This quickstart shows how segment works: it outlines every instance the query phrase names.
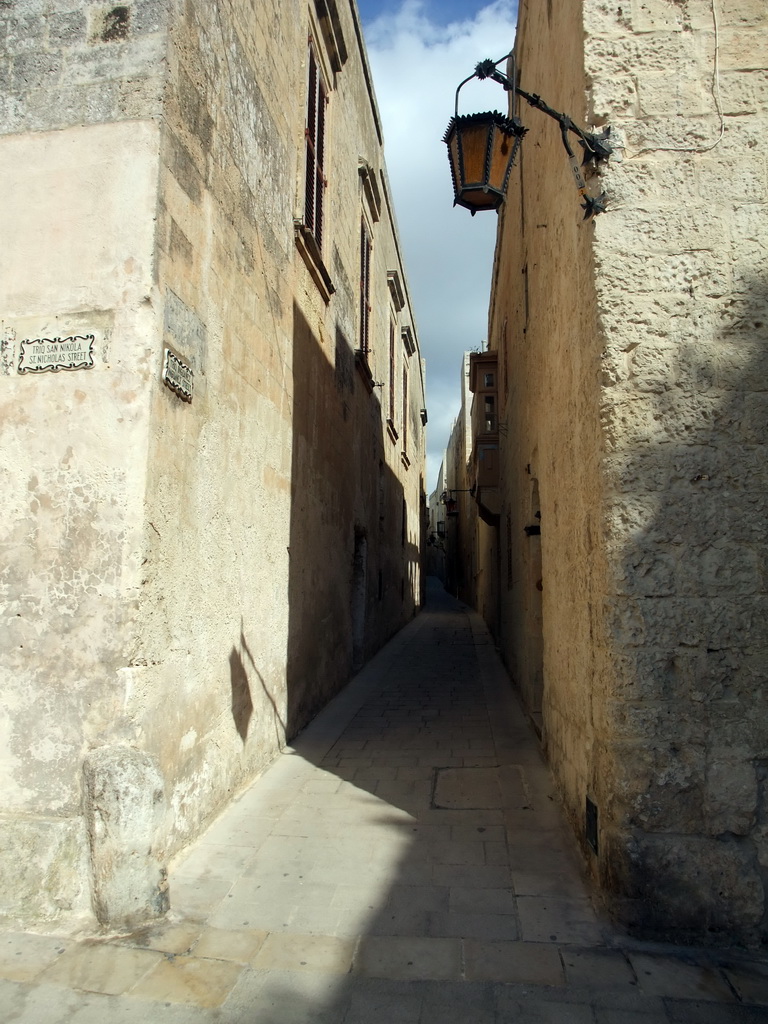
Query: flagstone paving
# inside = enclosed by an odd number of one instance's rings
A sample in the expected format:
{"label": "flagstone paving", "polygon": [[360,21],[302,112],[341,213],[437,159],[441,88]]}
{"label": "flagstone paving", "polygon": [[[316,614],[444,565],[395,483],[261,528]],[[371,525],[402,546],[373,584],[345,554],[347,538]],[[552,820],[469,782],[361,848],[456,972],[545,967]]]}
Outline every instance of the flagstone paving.
{"label": "flagstone paving", "polygon": [[483,621],[432,583],[428,607],[377,656],[256,783],[244,792],[170,871],[172,911],[165,921],[129,936],[74,937],[0,932],[0,1020],[22,1024],[197,1024],[706,1024],[768,1024],[768,960],[761,955],[655,945],[629,939],[610,924],[593,898],[536,739],[519,706]]}

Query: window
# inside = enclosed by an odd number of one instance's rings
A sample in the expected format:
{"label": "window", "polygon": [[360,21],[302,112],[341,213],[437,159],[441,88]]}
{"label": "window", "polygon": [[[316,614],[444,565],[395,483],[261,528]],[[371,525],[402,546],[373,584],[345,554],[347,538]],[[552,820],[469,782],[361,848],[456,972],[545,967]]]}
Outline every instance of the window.
{"label": "window", "polygon": [[319,248],[322,246],[323,228],[323,203],[326,181],[324,173],[325,125],[327,94],[318,63],[313,44],[310,38],[308,53],[308,66],[309,72],[307,110],[305,134],[306,144],[305,205],[304,221],[306,227],[314,238]]}
{"label": "window", "polygon": [[494,388],[494,373],[484,373],[484,388]]}
{"label": "window", "polygon": [[396,326],[393,318],[390,318],[389,353],[389,419],[394,425],[395,413],[395,397],[396,385],[395,381],[396,373]]}
{"label": "window", "polygon": [[361,221],[360,266],[360,348],[367,358],[370,353],[370,282],[371,254],[372,246],[369,232],[364,217]]}
{"label": "window", "polygon": [[402,433],[403,452],[407,452],[408,434],[408,370],[405,365],[403,368],[403,410]]}
{"label": "window", "polygon": [[496,426],[495,399],[491,396],[485,396],[484,401],[484,410],[485,432],[495,432]]}

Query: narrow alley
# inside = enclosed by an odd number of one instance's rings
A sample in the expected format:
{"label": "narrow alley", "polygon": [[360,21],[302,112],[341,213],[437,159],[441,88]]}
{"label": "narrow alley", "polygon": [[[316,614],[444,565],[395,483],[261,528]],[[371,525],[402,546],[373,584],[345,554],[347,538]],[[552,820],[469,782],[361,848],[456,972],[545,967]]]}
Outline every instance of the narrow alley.
{"label": "narrow alley", "polygon": [[562,815],[534,733],[521,712],[483,621],[432,581],[426,610],[396,636],[253,786],[243,793],[171,871],[171,915],[165,923],[130,936],[80,940],[35,934],[3,934],[0,940],[0,1004],[3,1021],[27,1024],[129,1024],[134,1022],[250,1024],[729,1024],[768,1020],[768,967],[755,956],[645,944],[617,933],[592,902],[573,840]]}

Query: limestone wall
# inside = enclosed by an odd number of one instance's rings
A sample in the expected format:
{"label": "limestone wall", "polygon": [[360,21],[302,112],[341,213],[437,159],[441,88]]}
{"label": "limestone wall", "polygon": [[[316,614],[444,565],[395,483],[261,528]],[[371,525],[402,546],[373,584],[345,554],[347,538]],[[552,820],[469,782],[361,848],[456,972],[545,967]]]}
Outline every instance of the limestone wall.
{"label": "limestone wall", "polygon": [[[4,242],[0,250],[0,421],[2,425],[2,607],[0,655],[2,662],[2,820],[0,850],[3,882],[0,913],[29,922],[87,911],[90,905],[87,839],[82,810],[82,764],[88,750],[110,737],[125,741],[119,673],[130,657],[129,635],[141,594],[144,475],[149,432],[149,387],[155,373],[156,291],[154,268],[154,219],[157,197],[159,131],[151,115],[157,112],[165,39],[146,4],[140,17],[108,39],[101,7],[84,3],[57,5],[21,0],[0,10],[2,98],[0,102],[0,213]],[[69,358],[66,339],[75,339],[81,355]],[[52,369],[38,372],[50,348]]]}
{"label": "limestone wall", "polygon": [[[424,443],[422,364],[390,205],[378,121],[354,7],[328,4],[326,20],[305,3],[135,3],[115,7],[70,2],[66,18],[51,3],[18,3],[0,13],[10,32],[7,65],[16,77],[0,149],[2,218],[15,242],[0,252],[4,450],[4,665],[2,853],[4,916],[19,922],[65,922],[93,905],[109,918],[110,893],[91,893],[91,881],[123,896],[120,877],[101,875],[97,816],[84,804],[83,765],[108,762],[121,778],[120,749],[158,774],[167,811],[161,827],[152,817],[152,871],[199,832],[229,797],[258,772],[419,605]],[[302,257],[294,224],[302,219],[308,34],[314,35],[328,86],[326,222],[321,258],[328,281],[317,283],[317,264]],[[24,339],[94,335],[92,368],[18,373]],[[360,315],[360,222],[366,215],[372,232],[369,374],[356,370]],[[186,402],[162,382],[167,348],[193,372],[192,398]],[[391,321],[395,326],[395,441],[388,431]],[[24,79],[20,70],[38,40],[47,77]],[[91,779],[88,792],[101,792],[110,781]]]}
{"label": "limestone wall", "polygon": [[[579,120],[612,125],[616,150],[599,185],[610,194],[609,213],[583,223],[555,124],[543,126],[537,112],[520,110],[530,131],[501,226],[491,324],[496,345],[508,352],[507,540],[501,551],[506,654],[534,715],[540,700],[545,743],[578,833],[588,852],[586,800],[597,808],[597,852],[587,856],[615,911],[645,934],[752,941],[761,936],[764,905],[765,828],[762,813],[766,747],[763,675],[766,641],[764,620],[763,353],[766,342],[766,121],[764,96],[768,16],[762,3],[658,2],[549,4],[533,0],[523,4],[517,46],[521,85]],[[532,591],[538,558],[520,532],[536,506],[541,510],[541,600]]]}
{"label": "limestone wall", "polygon": [[[592,256],[593,224],[585,222],[557,123],[518,100],[517,111],[529,129],[500,219],[500,241],[496,258],[489,330],[490,347],[499,350],[501,471],[504,499],[499,531],[500,561],[501,644],[514,678],[537,725],[543,728],[546,748],[557,773],[569,811],[581,830],[596,741],[592,705],[604,674],[608,650],[600,619],[605,585],[600,556],[601,520],[600,430],[598,397],[601,343],[595,322]],[[516,48],[520,86],[581,122],[585,118],[579,3],[548,4],[532,1],[522,6]],[[525,531],[540,526],[540,535]]]}
{"label": "limestone wall", "polygon": [[605,177],[617,211],[596,225],[596,281],[605,346],[602,381],[606,495],[606,543],[613,577],[605,616],[615,649],[615,679],[595,727],[616,739],[607,753],[606,774],[617,782],[603,806],[623,854],[602,864],[606,883],[630,899],[625,915],[643,927],[660,930],[671,917],[680,931],[756,937],[763,929],[765,844],[764,760],[768,751],[765,680],[765,495],[762,481],[765,456],[765,353],[768,336],[766,101],[768,74],[768,12],[762,2],[634,3],[620,16],[596,3],[585,3],[586,59],[592,115],[615,124],[621,155]]}
{"label": "limestone wall", "polygon": [[93,2],[89,0],[10,0],[0,7],[0,131],[5,134],[41,131],[146,118],[160,113],[166,68],[166,33],[170,0],[131,0],[125,3]]}
{"label": "limestone wall", "polygon": [[[164,340],[192,363],[200,389],[188,405],[163,388],[154,389],[148,480],[147,596],[150,608],[129,674],[134,695],[129,711],[168,775],[176,776],[171,829],[173,847],[195,833],[220,800],[266,763],[348,679],[353,663],[359,664],[413,614],[418,601],[419,498],[424,436],[419,410],[425,406],[419,359],[404,352],[399,327],[415,327],[409,306],[396,311],[398,445],[385,434],[382,403],[389,386],[390,270],[405,284],[388,204],[380,140],[352,14],[340,4],[341,32],[350,56],[339,73],[328,73],[327,193],[323,260],[336,291],[325,297],[296,249],[294,220],[303,217],[306,34],[312,33],[327,71],[331,61],[320,22],[298,2],[224,9],[202,3],[186,10],[175,29],[170,55],[171,86],[163,144],[158,230],[159,272],[164,298]],[[359,334],[360,217],[370,214],[358,165],[362,157],[378,181],[380,220],[372,222],[371,371],[377,385],[369,392],[354,365]],[[401,385],[403,361],[409,366],[409,468],[402,463]],[[182,697],[169,716],[162,708],[168,691]]]}
{"label": "limestone wall", "polygon": [[477,562],[475,547],[477,516],[475,504],[468,493],[469,485],[468,465],[472,448],[472,440],[470,416],[472,395],[469,389],[469,368],[470,352],[464,352],[462,359],[460,378],[461,405],[449,438],[445,460],[445,487],[456,503],[455,515],[449,516],[444,508],[446,523],[447,590],[454,595],[474,606],[476,597],[475,588],[475,577]]}

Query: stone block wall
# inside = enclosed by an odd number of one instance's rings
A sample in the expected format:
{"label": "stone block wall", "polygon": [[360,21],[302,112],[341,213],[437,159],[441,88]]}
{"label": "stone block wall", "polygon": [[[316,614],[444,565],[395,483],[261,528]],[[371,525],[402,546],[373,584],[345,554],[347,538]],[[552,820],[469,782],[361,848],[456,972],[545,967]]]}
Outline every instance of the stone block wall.
{"label": "stone block wall", "polygon": [[[535,112],[521,111],[529,128],[517,181],[501,224],[491,325],[500,348],[508,322],[510,443],[505,457],[510,531],[506,554],[510,583],[502,600],[506,653],[525,693],[533,700],[531,652],[535,623],[524,588],[531,558],[520,536],[534,477],[540,494],[542,555],[543,729],[547,749],[585,852],[613,910],[639,932],[678,939],[755,942],[764,938],[766,835],[763,807],[768,740],[766,707],[765,466],[764,372],[768,319],[765,86],[768,15],[763,4],[742,0],[645,0],[551,4],[530,0],[523,4],[516,50],[522,85],[582,122],[611,126],[616,151],[592,189],[609,193],[609,212],[590,223],[580,221],[559,140],[532,147]],[[598,808],[597,853],[588,846],[586,799]]]}
{"label": "stone block wall", "polygon": [[[608,670],[609,646],[601,622],[606,569],[601,545],[602,447],[598,394],[602,343],[597,330],[592,258],[593,224],[585,219],[556,121],[518,101],[514,109],[528,129],[500,218],[489,324],[489,347],[499,350],[500,460],[503,499],[499,536],[500,646],[533,721],[540,730],[568,808],[582,836],[596,738],[592,715]],[[585,120],[581,12],[579,3],[550,4],[533,1],[522,6],[515,47],[520,86],[581,123]]]}
{"label": "stone block wall", "polygon": [[471,409],[472,395],[469,389],[470,352],[465,352],[462,358],[460,380],[461,405],[450,435],[445,455],[444,470],[444,486],[456,502],[455,516],[448,516],[444,505],[441,514],[445,519],[447,576],[446,587],[451,593],[473,606],[477,598],[476,581],[477,560],[476,541],[478,517],[475,503],[470,496],[469,466],[472,449]]}
{"label": "stone block wall", "polygon": [[52,0],[6,0],[0,7],[0,133],[33,132],[141,118],[160,114],[166,67],[166,31],[170,0],[133,0],[120,4],[75,0],[59,3]]}
{"label": "stone block wall", "polygon": [[[82,765],[87,752],[106,741],[126,742],[120,673],[131,656],[129,638],[139,603],[144,536],[143,503],[149,418],[148,388],[154,376],[153,247],[157,186],[159,134],[151,122],[141,121],[8,135],[0,139],[0,213],[8,242],[0,254],[2,475],[2,678],[3,682],[2,835],[0,850],[3,878],[2,914],[13,920],[54,920],[88,911],[90,903],[87,840],[82,813]],[[19,373],[25,343],[57,345],[54,339],[78,339],[91,350],[80,368]]]}
{"label": "stone block wall", "polygon": [[[763,797],[768,715],[765,556],[765,366],[768,343],[768,167],[765,142],[768,110],[762,96],[768,76],[768,10],[753,2],[638,2],[623,11],[585,3],[585,58],[591,118],[613,124],[619,149],[604,178],[616,210],[597,224],[594,250],[600,327],[605,342],[601,394],[606,480],[605,536],[612,581],[604,612],[617,664],[612,686],[594,727],[606,736],[604,774],[617,782],[603,797],[610,851],[601,864],[606,883],[624,897],[623,914],[643,930],[664,931],[671,923],[679,934],[760,938],[764,930],[766,848]],[[612,100],[612,81],[623,82],[621,103]]]}
{"label": "stone block wall", "polygon": [[[0,867],[3,879],[0,913],[5,920],[20,923],[73,921],[92,912],[94,902],[83,767],[89,753],[109,744],[137,744],[124,718],[124,671],[132,656],[130,639],[138,617],[145,529],[144,502],[151,388],[156,374],[157,301],[154,253],[162,94],[166,76],[167,2],[108,4],[15,0],[0,5],[0,208],[5,240],[0,257],[0,398],[3,438],[1,674],[4,695]],[[70,369],[65,358],[53,359],[54,372],[26,370],[25,341],[90,338],[88,358]]]}
{"label": "stone block wall", "polygon": [[[153,391],[147,491],[148,520],[145,580],[147,610],[127,674],[133,688],[127,712],[175,785],[170,792],[169,844],[173,851],[194,835],[223,799],[251,777],[345,684],[351,672],[412,616],[419,602],[420,486],[425,438],[419,410],[425,405],[420,360],[403,352],[400,328],[416,329],[409,303],[393,315],[389,271],[406,287],[391,210],[375,106],[367,84],[354,11],[339,4],[340,29],[349,57],[333,74],[321,20],[296,2],[256,5],[187,4],[178,14],[169,50],[169,79],[161,153],[157,246],[165,341],[195,368],[196,394],[190,405],[160,387]],[[308,33],[314,38],[329,88],[323,261],[334,291],[324,295],[297,249],[295,222],[302,219]],[[360,171],[361,158],[372,170],[381,202],[372,230],[370,369],[379,387],[367,388],[354,366],[359,330],[360,222],[368,206]],[[410,370],[408,442],[403,440],[400,385],[397,389],[398,446],[385,433],[390,315],[397,319],[397,382],[405,360]],[[170,716],[160,711],[168,691],[182,695]],[[407,469],[400,454],[405,446],[411,452]]]}
{"label": "stone block wall", "polygon": [[[423,372],[389,195],[378,118],[355,5],[131,0],[123,4],[17,0],[0,4],[0,75],[11,83],[0,99],[0,212],[6,241],[0,249],[0,409],[3,428],[0,659],[4,691],[0,868],[4,881],[0,914],[7,922],[64,926],[94,910],[106,928],[163,911],[167,860],[202,829],[233,794],[255,776],[418,606],[424,457]],[[303,218],[308,35],[314,35],[328,86],[326,230],[320,257],[328,281],[320,287],[318,264],[301,253],[295,224]],[[21,363],[26,341],[88,337],[90,363],[31,373]],[[372,230],[370,373],[358,373],[360,223],[366,210]],[[191,402],[162,383],[167,349],[193,373]],[[386,432],[390,323],[396,324],[396,438]],[[159,799],[146,807],[131,789],[134,763],[150,767]],[[103,830],[105,801],[125,802],[125,829]],[[133,851],[150,851],[137,878]],[[401,392],[404,367],[410,381],[406,403]]]}

